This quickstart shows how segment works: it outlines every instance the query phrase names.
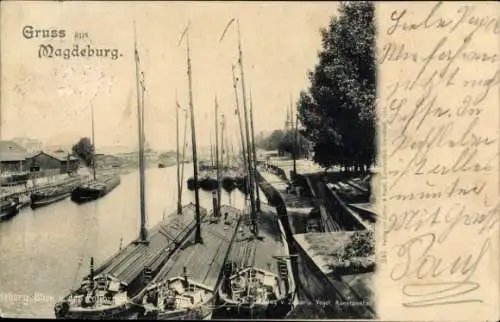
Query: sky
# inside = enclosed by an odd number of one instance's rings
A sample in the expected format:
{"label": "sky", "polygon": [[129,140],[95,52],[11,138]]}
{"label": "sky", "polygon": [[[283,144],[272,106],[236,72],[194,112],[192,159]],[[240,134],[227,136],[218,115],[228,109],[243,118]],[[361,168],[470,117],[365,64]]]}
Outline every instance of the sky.
{"label": "sky", "polygon": [[[237,36],[237,25],[233,24],[227,31],[223,40],[219,42],[223,30],[232,18],[238,18],[240,27],[247,99],[251,92],[254,111],[255,134],[283,128],[289,101],[297,102],[300,91],[308,86],[307,72],[314,68],[321,45],[320,28],[327,26],[332,15],[336,14],[337,4],[330,2],[226,2],[87,2],[2,2],[1,40],[2,84],[0,138],[27,137],[38,139],[47,144],[71,144],[83,136],[91,136],[91,106],[94,110],[96,146],[118,145],[136,147],[138,143],[137,126],[137,104],[134,54],[134,21],[141,70],[144,74],[146,90],[144,101],[146,138],[152,148],[159,150],[175,149],[175,101],[188,108],[188,81],[186,71],[186,40],[179,45],[179,39],[188,22],[192,65],[193,98],[198,146],[208,146],[212,140],[215,123],[214,116],[214,102],[217,97],[220,114],[225,114],[227,135],[236,148],[239,141],[231,66],[238,63]],[[87,47],[117,49],[122,56],[115,60],[105,57],[39,58],[39,46],[51,44],[55,48]],[[65,38],[25,38],[22,29],[27,26],[37,29],[65,30]],[[242,109],[241,84],[238,83],[238,95]],[[74,37],[76,33],[89,35],[82,39]],[[240,68],[234,70],[239,79]]]}

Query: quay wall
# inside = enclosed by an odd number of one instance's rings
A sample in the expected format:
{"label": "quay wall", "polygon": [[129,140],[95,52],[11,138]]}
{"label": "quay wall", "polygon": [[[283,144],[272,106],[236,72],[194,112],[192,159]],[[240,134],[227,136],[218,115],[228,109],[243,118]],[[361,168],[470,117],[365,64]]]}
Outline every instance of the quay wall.
{"label": "quay wall", "polygon": [[[301,187],[306,195],[313,197],[316,205],[320,211],[322,220],[323,229],[326,231],[335,231],[341,228],[348,231],[371,229],[368,225],[347,206],[334,192],[330,190],[322,180],[315,176],[304,174],[297,174],[294,179],[295,184]],[[284,170],[278,166],[260,161],[258,164],[262,166],[277,176],[286,183],[291,184],[288,179]],[[275,188],[269,189],[265,187],[261,187],[265,194],[269,194],[268,199],[271,204],[271,198],[273,203],[279,203],[284,200],[276,195],[280,194]]]}
{"label": "quay wall", "polygon": [[[309,175],[297,174],[297,178],[304,178],[302,179],[297,179],[305,183],[303,188],[309,190],[311,194],[316,200],[320,200],[324,207],[320,207],[321,215],[325,219],[329,217],[343,229],[349,231],[370,229],[336,194],[327,187],[325,183]],[[327,219],[324,227],[329,229],[325,231],[335,231],[335,229]]]}
{"label": "quay wall", "polygon": [[297,290],[301,293],[297,305],[319,307],[326,318],[358,318],[361,316],[369,316],[371,315],[361,308],[356,308],[343,306],[338,303],[344,303],[349,300],[343,294],[352,293],[349,287],[340,281],[334,286],[329,277],[324,274],[305,251],[299,245],[292,234],[290,225],[287,216],[287,210],[283,198],[279,192],[263,178],[259,171],[256,171],[257,182],[268,199],[269,203],[276,207],[278,214],[288,242],[289,249],[289,253],[294,256],[292,262],[293,273]]}
{"label": "quay wall", "polygon": [[323,273],[319,267],[314,262],[311,257],[307,254],[305,250],[296,243],[298,252],[298,260],[297,260],[299,280],[302,286],[302,289],[308,291],[308,297],[313,304],[321,307],[326,317],[330,319],[334,318],[337,319],[341,318],[346,319],[370,319],[374,318],[374,313],[370,306],[366,305],[346,305],[347,303],[354,302],[361,303],[363,299],[359,298],[356,292],[350,288],[348,284],[343,281],[341,276],[336,278],[330,277]]}
{"label": "quay wall", "polygon": [[336,219],[343,220],[340,223],[345,225],[350,228],[347,230],[374,230],[367,223],[360,218],[360,216],[347,206],[345,202],[333,191],[325,187],[327,189],[325,198],[327,203],[338,210],[338,212],[332,214]]}

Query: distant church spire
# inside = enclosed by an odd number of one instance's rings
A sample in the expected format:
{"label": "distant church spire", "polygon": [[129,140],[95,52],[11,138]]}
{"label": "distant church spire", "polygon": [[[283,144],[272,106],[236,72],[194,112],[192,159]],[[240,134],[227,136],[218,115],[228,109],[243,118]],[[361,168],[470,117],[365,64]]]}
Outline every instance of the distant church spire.
{"label": "distant church spire", "polygon": [[288,108],[287,107],[287,112],[285,124],[285,131],[288,131],[293,129],[293,108],[291,96],[290,97],[290,104]]}

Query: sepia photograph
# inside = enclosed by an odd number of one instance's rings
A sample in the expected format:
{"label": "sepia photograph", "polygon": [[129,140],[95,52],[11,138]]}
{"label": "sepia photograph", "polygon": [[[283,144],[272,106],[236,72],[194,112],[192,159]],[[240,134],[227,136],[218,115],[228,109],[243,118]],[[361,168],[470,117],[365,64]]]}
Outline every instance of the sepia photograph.
{"label": "sepia photograph", "polygon": [[92,319],[366,319],[377,319],[375,242],[377,217],[373,182],[377,174],[377,76],[375,3],[363,1],[327,2],[123,2],[9,1],[1,3],[0,198],[0,311],[3,318]]}

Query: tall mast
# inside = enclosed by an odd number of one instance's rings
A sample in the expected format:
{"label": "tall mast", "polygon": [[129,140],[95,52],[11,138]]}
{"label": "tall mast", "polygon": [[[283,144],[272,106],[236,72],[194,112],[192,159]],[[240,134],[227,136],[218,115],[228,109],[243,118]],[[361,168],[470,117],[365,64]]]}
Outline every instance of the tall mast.
{"label": "tall mast", "polygon": [[[225,117],[223,113],[221,116],[222,120],[221,123],[221,164],[218,166],[221,166],[223,169],[224,161],[224,151],[225,149],[224,144],[224,140],[225,122]],[[220,209],[221,202],[220,193],[221,189],[220,186],[220,182],[218,185],[219,196],[218,201],[218,208]]]}
{"label": "tall mast", "polygon": [[184,169],[185,161],[184,163],[185,158],[185,154],[187,143],[186,135],[187,129],[187,121],[188,115],[186,110],[178,105],[178,108],[182,109],[184,113],[185,111],[184,118],[184,124],[183,143],[182,158],[181,167],[180,186],[180,199],[182,204],[182,195],[184,179]]}
{"label": "tall mast", "polygon": [[[256,171],[257,167],[257,160],[255,146],[254,126],[253,117],[253,103],[251,91],[250,89],[250,121],[251,127],[252,145],[251,143],[252,149],[254,167],[254,171]],[[256,197],[256,207],[259,212],[260,210],[260,197],[259,188],[257,182],[255,183]]]}
{"label": "tall mast", "polygon": [[177,171],[177,183],[178,193],[177,208],[177,212],[179,215],[182,214],[181,195],[181,184],[180,163],[180,158],[179,127],[179,107],[176,99],[176,104],[175,108],[176,112],[176,149]]}
{"label": "tall mast", "polygon": [[234,151],[233,140],[231,137],[230,142],[230,147],[231,155],[230,159],[233,163],[234,161]]}
{"label": "tall mast", "polygon": [[[230,159],[229,161],[230,153],[229,155],[230,150],[229,143],[228,144],[228,139],[229,135],[225,136],[225,141],[224,148],[223,152],[224,150],[226,157],[226,166],[229,167]],[[225,128],[225,122],[224,125],[223,132]]]}
{"label": "tall mast", "polygon": [[298,128],[298,118],[296,114],[295,119],[295,138],[294,143],[295,143],[294,147],[295,149],[294,168],[294,172],[296,176],[297,174],[296,161],[298,157],[299,151],[299,146],[298,133],[299,135]]}
{"label": "tall mast", "polygon": [[93,102],[91,102],[91,113],[92,133],[92,140],[93,154],[92,163],[93,179],[96,180],[96,153],[95,138],[94,119],[94,111]]}
{"label": "tall mast", "polygon": [[219,215],[220,207],[220,183],[219,178],[220,174],[219,161],[218,136],[219,138],[218,129],[218,104],[217,97],[215,97],[215,150],[215,158],[216,166],[217,194],[217,207],[215,215],[217,216]]}
{"label": "tall mast", "polygon": [[144,94],[145,89],[144,87],[144,83],[140,84],[140,80],[139,75],[140,75],[139,68],[140,61],[138,52],[137,47],[136,35],[135,22],[134,23],[134,49],[135,53],[136,75],[137,106],[138,118],[139,154],[140,182],[140,203],[141,217],[140,240],[142,242],[148,242],[148,233],[146,227],[145,193],[145,186],[144,181],[145,177],[144,156],[144,143],[143,114],[144,110],[142,105],[141,107],[141,98]]}
{"label": "tall mast", "polygon": [[198,166],[197,161],[196,140],[195,125],[194,114],[193,99],[192,90],[192,75],[190,54],[189,33],[189,24],[185,30],[187,45],[187,69],[189,88],[189,103],[191,118],[192,151],[193,167],[193,171],[195,191],[195,204],[196,224],[195,243],[203,243],[201,232],[201,226],[200,213],[199,200],[198,177]]}
{"label": "tall mast", "polygon": [[[293,176],[292,181],[296,181],[295,180],[297,173],[296,163],[297,155],[297,127],[298,126],[294,125],[293,119],[294,115],[293,110],[293,104],[291,96],[290,97],[290,122],[292,129],[293,139],[294,137],[293,144]],[[297,117],[296,120],[298,120]]]}
{"label": "tall mast", "polygon": [[254,235],[258,235],[257,227],[256,222],[256,213],[254,198],[254,182],[250,148],[250,138],[248,122],[248,113],[247,104],[245,83],[244,76],[243,61],[243,57],[241,45],[241,41],[239,20],[237,20],[238,40],[239,61],[241,77],[242,96],[244,111],[245,127],[247,146],[247,162],[249,173],[249,179],[251,210],[251,214],[253,230]]}
{"label": "tall mast", "polygon": [[212,136],[212,132],[210,130],[210,156],[211,164],[212,170],[214,166],[213,149]]}
{"label": "tall mast", "polygon": [[[235,67],[233,64],[232,68],[232,72],[233,86],[235,94],[236,109],[236,113],[238,117],[238,118],[240,137],[242,148],[244,173],[247,173],[247,163],[245,155],[246,155],[245,142],[245,141],[243,133],[243,129],[240,110],[239,105],[239,101],[237,87],[237,81],[234,72]],[[245,191],[245,195],[249,192]]]}
{"label": "tall mast", "polygon": [[228,139],[224,136],[225,132],[225,117],[223,113],[221,116],[222,119],[221,124],[221,168],[224,169],[224,156],[227,152],[226,150],[227,148],[224,142]]}

